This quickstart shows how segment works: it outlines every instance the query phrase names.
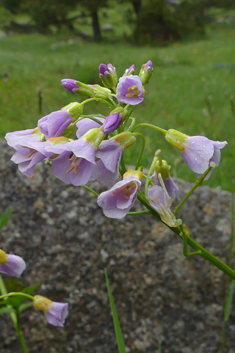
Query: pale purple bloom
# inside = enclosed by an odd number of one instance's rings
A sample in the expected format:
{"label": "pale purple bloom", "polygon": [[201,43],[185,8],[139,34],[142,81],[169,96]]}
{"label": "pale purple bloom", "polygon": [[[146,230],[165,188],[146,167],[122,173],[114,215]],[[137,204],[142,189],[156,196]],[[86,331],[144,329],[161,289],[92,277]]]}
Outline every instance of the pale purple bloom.
{"label": "pale purple bloom", "polygon": [[135,69],[135,65],[134,64],[132,65],[127,69],[125,71],[124,76],[134,75]]}
{"label": "pale purple bloom", "polygon": [[52,137],[57,137],[62,135],[62,134],[65,130],[73,121],[73,119],[69,114],[66,109],[61,109],[61,110],[53,112],[48,115],[45,116],[38,121],[38,126],[40,130],[46,137],[48,139]]}
{"label": "pale purple bloom", "polygon": [[[93,144],[88,142],[85,138],[83,138],[63,144],[59,144],[51,145],[47,147],[47,151],[51,152],[59,156],[52,159],[52,165],[51,170],[52,174],[64,182],[71,185],[79,186],[87,183],[91,177],[92,169],[93,164],[95,164],[95,154],[96,150]],[[50,143],[50,140],[47,141]]]}
{"label": "pale purple bloom", "polygon": [[131,176],[127,176],[121,181],[117,183],[109,190],[100,194],[97,200],[98,205],[103,208],[103,212],[107,217],[112,218],[120,219],[124,217],[129,211],[136,201],[138,189],[141,185],[141,181],[136,177]]}
{"label": "pale purple bloom", "polygon": [[73,79],[62,79],[61,82],[62,86],[66,88],[68,90],[73,93],[76,93],[77,92],[79,88],[76,83],[77,81]]}
{"label": "pale purple bloom", "polygon": [[114,75],[116,74],[116,70],[114,66],[113,65],[109,63],[108,65],[102,64],[100,64],[99,68],[99,72],[100,76],[104,76],[102,77],[107,78],[107,75],[111,75],[110,74]]}
{"label": "pale purple bloom", "polygon": [[28,177],[32,177],[34,173],[34,168],[37,163],[51,156],[51,153],[47,152],[44,148],[47,146],[47,142],[41,141],[43,135],[36,129],[29,129],[31,130],[19,131],[15,132],[7,133],[5,137],[8,144],[16,150],[15,154],[12,156],[11,160],[18,165],[19,170]]}
{"label": "pale purple bloom", "polygon": [[3,273],[11,276],[18,277],[20,276],[25,269],[26,268],[26,264],[24,260],[20,257],[16,255],[11,254],[7,254],[2,250],[0,248],[0,273]]}
{"label": "pale purple bloom", "polygon": [[105,140],[101,142],[97,151],[96,152],[96,163],[93,167],[92,176],[93,179],[98,179],[104,185],[109,187],[113,185],[117,179],[119,175],[119,168],[121,157],[124,149],[125,148],[113,139],[108,139],[110,140]]}
{"label": "pale purple bloom", "polygon": [[142,65],[139,75],[141,81],[143,85],[147,84],[148,83],[150,78],[152,74],[153,68],[152,63],[150,60],[148,61],[144,64]]}
{"label": "pale purple bloom", "polygon": [[113,132],[120,126],[122,122],[122,118],[118,112],[112,114],[108,116],[107,116],[103,124],[103,130],[104,134],[109,134]]}
{"label": "pale purple bloom", "polygon": [[[77,138],[79,138],[83,136],[87,131],[94,128],[98,128],[102,126],[101,125],[95,121],[91,119],[87,118],[84,118],[77,122],[76,125],[78,129],[76,133]],[[94,118],[102,123],[104,122],[104,118],[94,116]]]}
{"label": "pale purple bloom", "polygon": [[[178,195],[179,189],[178,187],[171,176],[168,177],[170,178],[163,178],[163,181],[169,196],[171,197],[172,203],[175,200],[177,193]],[[156,172],[154,172],[151,177],[151,178],[154,182],[155,185],[161,186],[161,184],[156,175]]]}
{"label": "pale purple bloom", "polygon": [[131,75],[129,76],[124,76],[119,79],[119,82],[117,86],[117,92],[116,96],[119,101],[123,103],[132,105],[136,105],[142,102],[144,98],[144,89],[140,80],[139,76],[135,75]]}
{"label": "pale purple bloom", "polygon": [[48,311],[45,311],[45,316],[47,320],[51,325],[59,327],[63,327],[64,325],[65,320],[68,315],[68,303],[53,302],[51,303],[53,304],[48,306]]}
{"label": "pale purple bloom", "polygon": [[[209,167],[211,162],[216,162],[216,168],[219,164],[221,155],[220,151],[227,143],[226,141],[222,142],[209,140],[209,139],[203,136],[192,136],[185,139],[184,144],[184,149],[181,153],[184,160],[188,165],[190,169],[194,172],[200,177]],[[212,169],[208,174],[205,179],[206,180],[211,176]]]}
{"label": "pale purple bloom", "polygon": [[161,186],[155,185],[153,186],[149,186],[148,189],[148,200],[152,208],[156,210],[159,214],[161,218],[161,220],[169,226],[174,227],[178,226],[175,216],[170,209],[170,206],[171,200],[169,200],[167,195],[166,193]]}

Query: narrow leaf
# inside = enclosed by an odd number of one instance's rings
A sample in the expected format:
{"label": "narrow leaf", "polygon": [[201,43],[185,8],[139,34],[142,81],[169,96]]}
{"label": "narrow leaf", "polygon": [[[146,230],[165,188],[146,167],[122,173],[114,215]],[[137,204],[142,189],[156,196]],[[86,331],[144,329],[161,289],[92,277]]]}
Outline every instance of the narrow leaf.
{"label": "narrow leaf", "polygon": [[224,317],[225,320],[229,320],[230,315],[232,306],[233,294],[234,293],[235,281],[233,280],[230,285],[228,294],[226,300],[225,306]]}
{"label": "narrow leaf", "polygon": [[12,214],[13,210],[13,208],[9,208],[7,209],[3,212],[0,215],[0,230],[4,225],[10,218]]}
{"label": "narrow leaf", "polygon": [[118,317],[114,301],[111,290],[110,286],[106,269],[105,270],[105,274],[106,282],[109,298],[111,309],[112,312],[114,325],[116,337],[118,348],[119,353],[126,353],[125,345]]}
{"label": "narrow leaf", "polygon": [[0,314],[8,314],[14,312],[16,311],[12,308],[8,307],[4,307],[0,309]]}
{"label": "narrow leaf", "polygon": [[19,310],[19,314],[20,313],[25,310],[33,306],[33,302],[31,301],[27,303],[25,303],[20,305],[18,312]]}
{"label": "narrow leaf", "polygon": [[[16,295],[18,296],[13,296],[6,300],[6,302],[7,304],[17,308],[19,308],[22,303],[28,299],[24,296],[20,296]],[[28,287],[27,287],[19,291],[18,293],[23,292],[21,293],[25,293],[31,295],[36,291],[40,284],[39,283],[32,286]]]}
{"label": "narrow leaf", "polygon": [[161,342],[159,342],[158,347],[158,352],[156,353],[161,353]]}

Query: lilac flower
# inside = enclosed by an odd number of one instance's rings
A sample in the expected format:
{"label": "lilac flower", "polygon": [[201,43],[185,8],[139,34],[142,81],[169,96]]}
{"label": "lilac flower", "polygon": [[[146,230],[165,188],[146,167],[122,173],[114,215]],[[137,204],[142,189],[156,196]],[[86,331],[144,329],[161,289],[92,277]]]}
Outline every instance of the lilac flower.
{"label": "lilac flower", "polygon": [[177,221],[175,217],[175,216],[170,209],[169,201],[170,201],[171,204],[171,200],[168,199],[168,197],[166,193],[163,189],[163,188],[157,185],[153,186],[149,186],[148,191],[148,200],[152,208],[153,208],[158,212],[160,216],[162,221],[171,227],[177,227],[178,225]]}
{"label": "lilac flower", "polygon": [[117,92],[116,96],[119,101],[123,103],[132,105],[136,105],[142,102],[144,98],[144,89],[140,80],[139,76],[135,75],[131,75],[129,76],[124,76],[119,79],[119,82],[117,86]]}
{"label": "lilac flower", "polygon": [[61,82],[62,86],[64,87],[68,90],[73,93],[77,93],[77,92],[79,88],[76,83],[77,81],[73,79],[62,79]]}
{"label": "lilac flower", "polygon": [[[79,138],[83,136],[87,131],[91,129],[100,127],[101,125],[95,121],[91,119],[87,118],[86,118],[79,120],[76,124],[76,125],[78,129],[76,133],[77,138]],[[94,116],[94,118],[102,123],[104,122],[104,118],[102,118]]]}
{"label": "lilac flower", "polygon": [[[179,189],[178,187],[171,176],[167,177],[169,178],[164,178],[163,176],[163,181],[167,191],[173,203],[174,199],[175,200],[177,193],[178,195]],[[154,182],[155,185],[161,186],[161,184],[157,177],[156,172],[154,172],[151,177],[151,178]]]}
{"label": "lilac flower", "polygon": [[[192,171],[196,173],[200,177],[209,167],[211,162],[216,162],[216,168],[219,164],[221,155],[220,150],[228,143],[225,141],[221,142],[217,141],[213,141],[203,136],[189,136],[175,130],[171,129],[167,131],[165,136],[166,140],[179,149],[181,152],[182,157]],[[211,176],[212,170],[208,174],[205,179],[206,180]]]}
{"label": "lilac flower", "polygon": [[151,61],[150,60],[148,61],[144,64],[143,64],[139,74],[139,76],[143,85],[148,83],[153,71],[153,66]]}
{"label": "lilac flower", "polygon": [[116,87],[118,77],[117,76],[115,67],[111,64],[106,65],[104,64],[100,64],[99,69],[99,75],[105,87],[112,88]]}
{"label": "lilac flower", "polygon": [[71,103],[60,110],[58,111],[53,112],[46,116],[45,116],[38,121],[38,126],[40,130],[46,137],[46,139],[53,137],[57,137],[62,135],[68,126],[74,121],[78,119],[83,110],[83,106],[79,103],[75,102]]}
{"label": "lilac flower", "polygon": [[53,302],[49,299],[39,295],[35,295],[34,298],[33,304],[36,309],[43,311],[47,320],[51,325],[59,327],[63,327],[64,325],[65,320],[68,315],[68,303]]}
{"label": "lilac flower", "polygon": [[132,65],[127,69],[126,68],[125,72],[123,76],[125,76],[134,75],[135,69],[135,65],[134,64]]}
{"label": "lilac flower", "polygon": [[103,131],[105,135],[109,134],[113,132],[120,126],[122,122],[122,118],[119,113],[120,112],[117,112],[112,114],[108,116],[107,116],[103,124]]}
{"label": "lilac flower", "polygon": [[142,172],[138,171],[131,170],[123,175],[123,180],[117,183],[109,190],[100,194],[97,200],[98,205],[103,208],[103,212],[107,217],[112,218],[120,219],[124,217],[129,211],[136,201],[137,195],[138,190],[141,184]]}
{"label": "lilac flower", "polygon": [[34,168],[37,163],[51,156],[51,154],[45,150],[47,143],[42,141],[44,135],[40,132],[38,128],[33,129],[22,131],[7,133],[5,137],[8,144],[16,150],[16,153],[12,156],[11,160],[18,165],[19,170],[28,177],[32,177],[34,173]]}
{"label": "lilac flower", "polygon": [[3,273],[12,276],[19,277],[25,269],[26,268],[26,264],[24,260],[20,257],[16,255],[8,254],[7,254],[2,250],[0,248],[0,273]]}
{"label": "lilac flower", "polygon": [[61,144],[54,144],[58,141],[56,137],[48,140],[49,145],[46,150],[55,154],[55,158],[52,158],[52,166],[51,168],[52,174],[67,184],[71,184],[77,186],[83,185],[87,183],[91,177],[92,169],[92,165],[95,164],[95,153],[98,147],[104,136],[100,129],[92,129],[87,132],[83,137],[78,140],[73,141]]}

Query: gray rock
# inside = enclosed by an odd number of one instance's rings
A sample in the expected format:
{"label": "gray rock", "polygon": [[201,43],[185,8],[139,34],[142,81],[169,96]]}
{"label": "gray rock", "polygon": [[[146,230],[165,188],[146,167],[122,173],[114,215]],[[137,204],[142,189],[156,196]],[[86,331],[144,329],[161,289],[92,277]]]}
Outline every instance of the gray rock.
{"label": "gray rock", "polygon": [[[27,267],[21,278],[26,285],[40,282],[41,286],[37,293],[56,301],[68,302],[70,313],[63,328],[56,328],[48,324],[42,312],[34,310],[27,310],[21,314],[22,326],[30,353],[44,352],[102,353],[118,352],[105,282],[104,269],[106,266],[128,353],[156,353],[160,339],[163,353],[220,353],[226,276],[202,257],[185,258],[182,253],[182,241],[166,227],[148,214],[136,217],[127,217],[121,221],[105,218],[93,195],[85,189],[64,184],[51,175],[50,168],[42,163],[36,168],[35,177],[28,179],[21,175],[10,160],[13,150],[7,147],[5,141],[0,141],[0,191],[1,199],[0,212],[11,206],[15,208],[12,218],[2,229],[0,235],[1,248],[8,252],[18,254],[26,260]],[[231,217],[231,193],[203,186],[197,189],[180,211],[179,216],[188,225],[191,236],[203,246],[211,250],[223,261],[227,260],[229,245]],[[19,353],[20,351],[10,319],[2,315],[0,319],[0,353]],[[235,352],[234,330],[235,324],[235,312],[232,308],[228,329],[227,350],[231,353]],[[191,189],[191,184],[180,180],[176,180],[180,188],[179,201],[185,194],[185,190]],[[98,193],[105,189],[96,182],[90,184]],[[141,205],[136,202],[135,209],[141,209]]]}

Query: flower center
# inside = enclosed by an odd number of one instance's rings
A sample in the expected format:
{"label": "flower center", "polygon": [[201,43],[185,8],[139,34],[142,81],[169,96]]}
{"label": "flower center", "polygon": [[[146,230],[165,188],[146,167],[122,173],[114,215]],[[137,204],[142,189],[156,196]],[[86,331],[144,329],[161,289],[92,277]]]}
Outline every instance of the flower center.
{"label": "flower center", "polygon": [[140,92],[137,86],[131,86],[133,87],[129,87],[128,90],[129,93],[126,94],[126,97],[137,97],[140,93]]}
{"label": "flower center", "polygon": [[71,160],[71,167],[66,171],[66,175],[67,174],[73,170],[74,170],[74,174],[76,175],[78,173],[79,165],[81,159],[77,157],[73,154],[72,155],[69,159],[70,162]]}
{"label": "flower center", "polygon": [[135,182],[133,181],[130,182],[126,185],[120,188],[116,189],[113,193],[114,194],[118,193],[120,191],[122,196],[126,199],[129,199],[132,193],[132,191],[136,186]]}

